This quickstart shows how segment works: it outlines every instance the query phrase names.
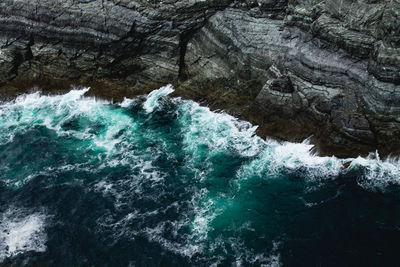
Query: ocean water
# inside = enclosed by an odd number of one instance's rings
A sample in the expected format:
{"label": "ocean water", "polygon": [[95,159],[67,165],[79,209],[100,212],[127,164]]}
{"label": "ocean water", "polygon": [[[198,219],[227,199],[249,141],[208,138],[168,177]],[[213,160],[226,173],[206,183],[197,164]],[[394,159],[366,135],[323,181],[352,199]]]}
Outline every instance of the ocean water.
{"label": "ocean water", "polygon": [[[168,85],[136,99],[126,99],[120,104],[83,96],[89,88],[72,90],[68,94],[49,96],[34,93],[20,96],[14,101],[0,103],[0,263],[7,264],[49,266],[340,266],[398,266],[398,245],[400,241],[400,163],[395,159],[380,160],[377,153],[366,158],[340,159],[333,157],[321,157],[310,152],[313,146],[306,140],[301,143],[279,142],[255,137],[256,126],[223,113],[215,113],[193,102],[166,96],[174,90]],[[348,162],[352,163],[346,168],[342,165]]]}

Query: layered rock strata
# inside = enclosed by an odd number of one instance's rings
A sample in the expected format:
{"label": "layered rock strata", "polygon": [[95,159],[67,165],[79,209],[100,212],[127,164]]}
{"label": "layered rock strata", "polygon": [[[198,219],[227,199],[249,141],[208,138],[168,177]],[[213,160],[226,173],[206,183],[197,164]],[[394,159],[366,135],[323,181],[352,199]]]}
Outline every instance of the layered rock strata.
{"label": "layered rock strata", "polygon": [[32,85],[39,81],[60,79],[72,83],[92,84],[102,80],[107,84],[97,93],[113,97],[113,80],[124,86],[123,94],[172,82],[179,94],[198,99],[202,97],[216,108],[222,108],[260,125],[260,133],[284,139],[297,140],[313,135],[321,151],[328,154],[340,152],[340,156],[355,155],[377,149],[384,154],[399,153],[400,146],[400,3],[393,1],[300,0],[296,1],[274,0],[223,1],[219,0],[152,1],[116,0],[75,1],[39,0],[32,1],[0,0],[0,94],[22,83]]}

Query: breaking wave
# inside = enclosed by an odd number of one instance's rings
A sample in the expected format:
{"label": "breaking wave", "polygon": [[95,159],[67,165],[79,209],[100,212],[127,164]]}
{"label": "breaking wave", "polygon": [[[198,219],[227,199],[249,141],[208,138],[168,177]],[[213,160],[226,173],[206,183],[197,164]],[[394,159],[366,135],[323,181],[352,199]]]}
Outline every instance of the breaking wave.
{"label": "breaking wave", "polygon": [[[0,103],[0,179],[3,193],[0,199],[2,213],[0,247],[0,259],[12,260],[28,251],[36,253],[35,261],[44,262],[49,259],[58,264],[76,264],[75,260],[96,264],[96,255],[107,252],[110,257],[102,260],[112,262],[113,257],[119,257],[120,264],[139,264],[149,262],[156,264],[222,264],[279,266],[293,263],[308,253],[298,247],[306,238],[314,240],[311,246],[320,247],[325,240],[320,238],[325,230],[316,226],[314,230],[304,227],[305,222],[319,216],[327,219],[338,214],[337,204],[350,205],[359,202],[348,194],[365,195],[364,204],[374,203],[376,194],[386,194],[385,198],[395,198],[392,193],[400,183],[400,165],[397,159],[380,160],[377,153],[365,158],[340,159],[335,157],[322,157],[312,152],[313,146],[308,140],[298,143],[264,140],[254,134],[257,127],[222,112],[217,113],[192,101],[166,97],[175,90],[170,84],[150,93],[147,98],[125,99],[120,105],[84,96],[88,88],[72,90],[64,95],[44,95],[37,93],[22,95],[13,101]],[[45,226],[46,216],[39,212],[22,215],[7,208],[8,197],[33,209],[44,206],[54,217],[51,224]],[[77,257],[66,258],[56,247],[61,237],[66,243],[63,247]],[[94,246],[95,256],[85,247],[73,248],[79,242]],[[43,195],[26,204],[24,198],[31,199],[32,192]],[[338,228],[340,232],[352,231],[351,226]],[[60,224],[70,230],[61,233]],[[318,264],[323,261],[318,258],[309,262]],[[296,230],[298,226],[305,228],[304,233]],[[150,251],[154,255],[146,255],[143,249]],[[334,255],[340,255],[340,250],[333,250]],[[94,244],[83,240],[97,240]],[[361,219],[346,214],[357,221]],[[72,235],[77,230],[81,236]],[[326,238],[335,238],[328,233]],[[368,225],[363,219],[359,223]]]}

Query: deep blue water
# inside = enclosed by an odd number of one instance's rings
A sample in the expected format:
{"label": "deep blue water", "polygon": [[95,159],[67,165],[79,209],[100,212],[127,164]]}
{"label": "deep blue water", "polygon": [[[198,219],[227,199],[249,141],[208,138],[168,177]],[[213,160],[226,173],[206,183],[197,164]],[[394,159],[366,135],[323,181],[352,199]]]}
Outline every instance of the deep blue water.
{"label": "deep blue water", "polygon": [[[44,96],[37,93],[22,96],[14,101],[0,104],[0,262],[40,266],[186,266],[193,265],[250,266],[396,266],[400,239],[399,162],[393,159],[382,161],[376,155],[368,158],[344,159],[317,156],[310,153],[312,146],[306,141],[302,143],[281,143],[271,140],[264,140],[254,135],[256,127],[223,113],[214,113],[194,102],[165,97],[174,90],[168,86],[152,92],[149,96],[126,100],[122,103],[116,104],[82,96],[88,89],[74,90],[64,95]],[[352,160],[350,167],[343,169],[343,164]]]}

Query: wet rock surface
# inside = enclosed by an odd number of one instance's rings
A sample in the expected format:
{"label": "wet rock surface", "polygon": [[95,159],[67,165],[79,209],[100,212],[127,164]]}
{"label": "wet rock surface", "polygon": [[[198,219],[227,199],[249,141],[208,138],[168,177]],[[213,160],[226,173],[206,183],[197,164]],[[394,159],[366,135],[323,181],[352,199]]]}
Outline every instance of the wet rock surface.
{"label": "wet rock surface", "polygon": [[378,149],[384,155],[400,153],[400,3],[396,1],[296,0],[250,1],[218,0],[196,1],[146,1],[132,0],[58,1],[54,0],[34,1],[2,0],[0,5],[0,93],[3,99],[31,89],[36,85],[49,93],[67,89],[72,84],[93,87],[89,94],[116,100],[143,93],[167,83],[174,83],[178,95],[205,103],[216,109],[223,109],[232,114],[260,125],[259,134],[283,139],[298,140],[311,136],[322,153],[343,156],[362,154]]}

